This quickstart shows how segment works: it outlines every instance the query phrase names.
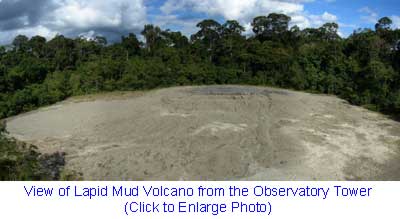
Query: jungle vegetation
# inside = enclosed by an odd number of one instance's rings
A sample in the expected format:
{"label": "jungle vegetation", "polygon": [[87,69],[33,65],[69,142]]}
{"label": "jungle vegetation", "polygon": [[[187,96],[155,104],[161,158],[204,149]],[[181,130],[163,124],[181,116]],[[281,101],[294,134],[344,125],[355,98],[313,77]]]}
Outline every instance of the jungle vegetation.
{"label": "jungle vegetation", "polygon": [[[100,36],[90,39],[80,37],[73,39],[60,35],[48,41],[44,37],[36,36],[30,38],[22,35],[16,36],[10,47],[0,46],[0,119],[11,116],[63,100],[71,96],[113,91],[127,91],[186,85],[235,84],[263,85],[336,95],[353,104],[363,106],[395,117],[400,114],[400,29],[392,29],[392,21],[387,17],[380,19],[373,29],[358,29],[345,39],[338,35],[339,26],[335,23],[327,23],[318,28],[307,28],[302,30],[296,26],[290,27],[291,18],[283,14],[272,13],[267,16],[260,16],[253,19],[252,26],[253,35],[244,36],[244,27],[234,20],[229,20],[222,24],[214,20],[206,19],[197,24],[198,31],[189,38],[181,33],[162,29],[151,24],[145,25],[141,34],[146,41],[141,42],[134,33],[122,37],[120,42],[108,43],[106,38]],[[48,178],[49,174],[40,172],[39,158],[43,155],[35,154],[36,150],[26,146],[16,146],[15,141],[6,138],[0,134],[0,155],[1,179],[36,179],[41,177]],[[33,164],[18,164],[20,158],[35,160]],[[4,159],[6,153],[20,153],[11,160]],[[38,167],[38,175],[31,171]]]}

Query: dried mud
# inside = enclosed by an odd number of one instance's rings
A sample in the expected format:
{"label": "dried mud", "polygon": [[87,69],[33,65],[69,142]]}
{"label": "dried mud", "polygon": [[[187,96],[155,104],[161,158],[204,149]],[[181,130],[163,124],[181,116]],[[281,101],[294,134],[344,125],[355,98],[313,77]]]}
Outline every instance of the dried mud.
{"label": "dried mud", "polygon": [[121,93],[74,98],[49,107],[8,119],[7,129],[12,137],[37,145],[42,152],[49,153],[58,151],[67,152],[67,168],[81,172],[86,180],[400,180],[400,124],[380,114],[358,107],[349,105],[344,101],[332,96],[310,94],[272,88],[243,86],[205,86],[201,87],[185,87],[164,89],[145,92]]}

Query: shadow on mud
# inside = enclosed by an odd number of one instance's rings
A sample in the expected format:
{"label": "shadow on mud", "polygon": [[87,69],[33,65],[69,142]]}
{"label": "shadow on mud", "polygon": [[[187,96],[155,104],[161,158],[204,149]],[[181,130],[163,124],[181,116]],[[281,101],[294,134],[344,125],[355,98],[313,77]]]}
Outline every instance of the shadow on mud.
{"label": "shadow on mud", "polygon": [[69,171],[65,169],[66,161],[65,157],[66,153],[62,152],[58,152],[51,154],[43,154],[39,152],[37,147],[33,145],[30,145],[7,136],[5,129],[6,125],[4,121],[0,121],[0,181],[45,181],[68,180],[82,180],[82,174],[77,173],[74,171]]}
{"label": "shadow on mud", "polygon": [[400,122],[400,115],[389,115],[389,118],[398,122]]}

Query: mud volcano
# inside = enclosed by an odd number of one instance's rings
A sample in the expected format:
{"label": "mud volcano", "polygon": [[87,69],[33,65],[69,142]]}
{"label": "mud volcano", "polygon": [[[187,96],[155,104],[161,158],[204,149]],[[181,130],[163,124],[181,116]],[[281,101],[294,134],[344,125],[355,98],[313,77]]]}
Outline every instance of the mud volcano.
{"label": "mud volcano", "polygon": [[43,153],[63,151],[67,153],[67,168],[82,172],[85,180],[400,180],[400,124],[381,115],[359,107],[351,106],[344,101],[332,96],[316,95],[270,88],[238,86],[206,86],[204,87],[186,87],[157,90],[144,93],[126,93],[122,95],[112,94],[70,99],[56,105],[8,119],[7,129],[13,137],[37,145]]}

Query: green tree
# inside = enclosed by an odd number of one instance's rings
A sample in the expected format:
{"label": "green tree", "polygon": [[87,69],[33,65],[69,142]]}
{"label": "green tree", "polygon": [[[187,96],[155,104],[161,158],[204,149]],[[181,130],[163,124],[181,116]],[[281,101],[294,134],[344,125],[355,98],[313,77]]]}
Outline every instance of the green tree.
{"label": "green tree", "polygon": [[255,17],[252,23],[253,31],[258,39],[262,40],[279,40],[279,37],[283,35],[284,33],[288,31],[289,23],[291,19],[289,16],[282,14],[272,13],[267,16],[268,17],[263,16]]}
{"label": "green tree", "polygon": [[132,56],[137,55],[140,53],[140,43],[135,34],[131,33],[126,37],[122,36],[122,43],[121,41],[122,46],[126,51],[126,55],[127,59]]}
{"label": "green tree", "polygon": [[144,37],[146,41],[146,47],[148,52],[150,53],[154,53],[155,48],[156,49],[161,38],[161,29],[157,26],[152,25],[150,24],[151,25],[146,25],[145,24],[144,29],[141,33]]}
{"label": "green tree", "polygon": [[29,38],[27,36],[21,35],[17,35],[19,36],[16,36],[12,43],[12,46],[13,44],[15,50],[24,52],[27,51],[29,46],[28,47]]}
{"label": "green tree", "polygon": [[391,19],[387,17],[382,17],[384,18],[379,19],[378,23],[376,23],[375,27],[376,31],[388,31],[390,28],[392,24],[393,23]]}
{"label": "green tree", "polygon": [[199,49],[205,51],[209,59],[210,63],[211,62],[213,61],[214,51],[218,41],[220,39],[221,35],[222,26],[217,21],[209,19],[202,21],[196,25],[196,26],[201,29],[195,34],[191,36],[191,39],[194,44],[199,44],[200,48]]}
{"label": "green tree", "polygon": [[338,34],[339,25],[336,23],[325,23],[320,29],[322,37],[323,35],[324,40],[329,41],[337,40],[341,37]]}
{"label": "green tree", "polygon": [[33,36],[29,41],[29,47],[34,56],[37,58],[45,57],[46,53],[46,38],[39,36]]}

